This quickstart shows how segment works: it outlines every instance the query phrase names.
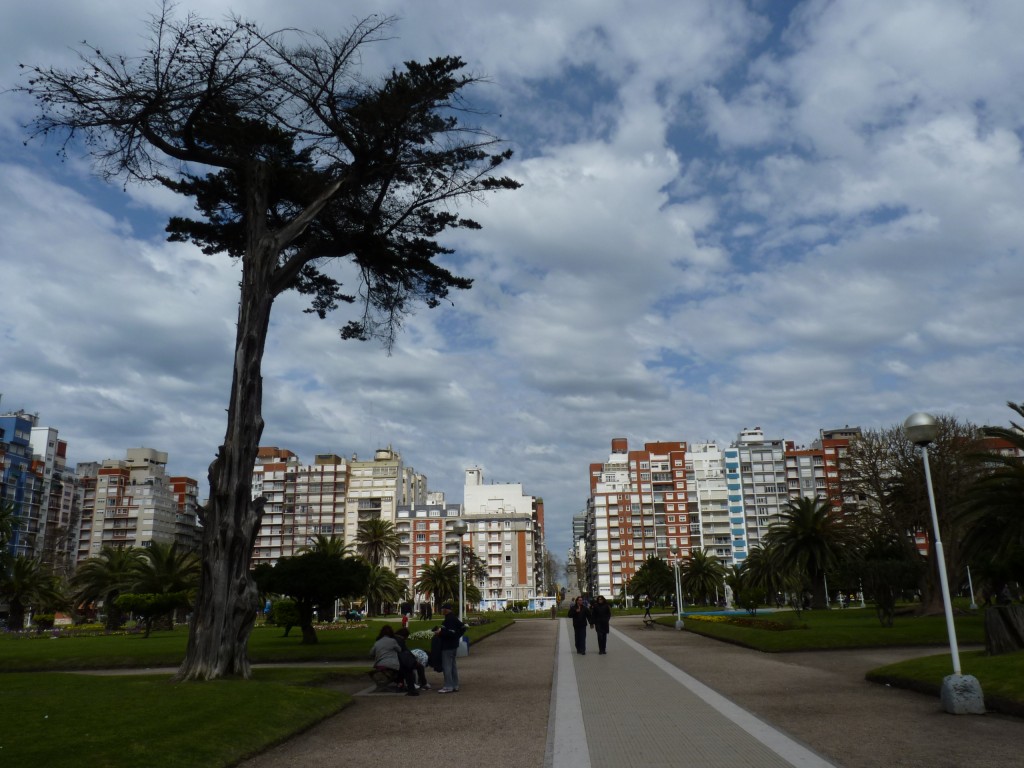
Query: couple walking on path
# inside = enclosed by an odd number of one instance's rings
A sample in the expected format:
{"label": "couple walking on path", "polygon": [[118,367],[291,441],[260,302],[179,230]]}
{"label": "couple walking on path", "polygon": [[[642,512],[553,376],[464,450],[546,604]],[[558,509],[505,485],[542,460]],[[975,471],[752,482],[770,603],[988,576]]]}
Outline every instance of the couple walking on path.
{"label": "couple walking on path", "polygon": [[583,597],[579,595],[569,610],[568,616],[572,619],[575,641],[576,652],[581,655],[585,655],[586,651],[587,627],[592,627],[596,630],[600,655],[606,654],[607,637],[610,631],[611,609],[604,596],[598,596],[594,605],[588,607]]}

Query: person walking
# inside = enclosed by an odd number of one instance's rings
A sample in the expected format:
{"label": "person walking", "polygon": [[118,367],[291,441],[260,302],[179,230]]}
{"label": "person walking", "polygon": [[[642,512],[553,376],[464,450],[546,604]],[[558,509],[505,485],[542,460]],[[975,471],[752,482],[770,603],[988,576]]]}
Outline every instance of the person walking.
{"label": "person walking", "polygon": [[643,618],[645,620],[654,620],[651,614],[652,602],[650,598],[646,598],[644,606],[645,606],[645,610]]}
{"label": "person walking", "polygon": [[585,604],[583,596],[578,596],[569,610],[568,615],[572,622],[574,631],[576,652],[581,655],[585,655],[586,649],[586,637],[587,627],[593,625],[590,611]]}
{"label": "person walking", "polygon": [[439,632],[440,638],[442,669],[444,681],[443,686],[437,692],[443,694],[459,691],[459,679],[456,659],[460,642],[465,630],[465,624],[454,614],[450,603],[445,603],[441,609],[444,618]]}
{"label": "person walking", "polygon": [[602,594],[596,598],[596,602],[591,609],[592,622],[597,634],[599,651],[599,655],[605,655],[606,651],[607,637],[610,631],[611,607]]}

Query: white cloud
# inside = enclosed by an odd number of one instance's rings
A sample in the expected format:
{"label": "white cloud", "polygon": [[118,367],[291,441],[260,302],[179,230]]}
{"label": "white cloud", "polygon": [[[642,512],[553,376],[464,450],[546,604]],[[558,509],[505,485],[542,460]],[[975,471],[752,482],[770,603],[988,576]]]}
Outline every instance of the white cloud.
{"label": "white cloud", "polygon": [[[292,295],[278,301],[265,360],[264,442],[290,448],[309,461],[314,452],[362,453],[390,443],[452,499],[460,501],[464,468],[480,464],[490,479],[519,481],[546,501],[550,541],[560,555],[568,546],[569,517],[585,505],[588,464],[606,457],[612,437],[729,441],[741,427],[759,424],[771,435],[808,443],[822,426],[888,426],[923,407],[990,424],[1006,422],[1005,400],[1020,400],[1024,358],[1016,329],[1024,286],[1021,219],[1024,50],[1016,39],[1024,7],[1009,3],[927,2],[801,3],[781,30],[744,3],[523,2],[493,10],[468,2],[293,6],[247,0],[204,4],[203,15],[221,20],[231,7],[271,28],[290,26],[339,33],[362,13],[399,13],[395,37],[366,51],[367,70],[380,71],[406,58],[457,53],[491,80],[476,91],[497,114],[480,118],[519,150],[509,170],[525,187],[466,209],[485,229],[451,237],[458,252],[444,262],[477,282],[448,305],[414,314],[390,357],[377,346],[338,340],[346,312],[320,322]],[[51,145],[20,146],[29,103],[8,93],[1,102],[0,261],[3,407],[37,411],[69,440],[73,460],[107,459],[143,443],[171,453],[172,470],[202,478],[223,433],[237,295],[237,270],[230,260],[164,241],[165,218],[190,209],[159,188],[123,190],[89,179],[81,156],[54,165]],[[44,1],[12,8],[0,33],[0,71],[15,72],[15,63],[72,63],[68,48],[85,37],[110,50],[132,48],[142,39],[147,8],[120,0],[78,6]]]}

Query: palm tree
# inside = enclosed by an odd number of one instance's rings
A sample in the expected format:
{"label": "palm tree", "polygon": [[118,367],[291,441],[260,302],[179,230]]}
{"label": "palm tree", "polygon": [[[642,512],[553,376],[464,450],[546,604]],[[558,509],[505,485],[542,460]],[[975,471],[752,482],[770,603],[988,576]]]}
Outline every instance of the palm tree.
{"label": "palm tree", "polygon": [[[195,591],[198,587],[201,567],[200,559],[195,552],[179,550],[176,543],[154,542],[150,546],[144,549],[136,570],[136,581],[131,587],[132,592],[144,594],[178,595],[176,610],[186,608],[191,604]],[[172,614],[168,613],[165,618],[172,619]]]}
{"label": "palm tree", "polygon": [[0,558],[2,558],[6,552],[6,547],[13,537],[15,530],[19,529],[21,522],[17,516],[13,502],[5,501],[0,506]]}
{"label": "palm tree", "polygon": [[114,607],[114,601],[121,592],[131,591],[136,584],[143,555],[139,548],[116,548],[107,546],[103,548],[98,556],[91,557],[82,563],[75,575],[73,583],[76,588],[76,605],[83,606],[102,602],[106,613],[106,625],[108,630],[116,629],[121,623],[120,612]]}
{"label": "palm tree", "polygon": [[155,542],[143,550],[136,571],[136,580],[132,587],[133,591],[154,594],[193,591],[198,587],[199,573],[201,565],[197,552],[178,550],[177,543]]}
{"label": "palm tree", "polygon": [[789,500],[782,508],[779,521],[771,525],[766,538],[772,548],[777,547],[777,562],[784,571],[791,569],[809,580],[812,597],[812,608],[823,608],[827,606],[825,579],[826,572],[836,567],[842,560],[845,546],[853,540],[844,523],[843,518],[835,514],[831,500],[826,498],[820,499],[803,497]]}
{"label": "palm tree", "polygon": [[392,560],[397,557],[401,541],[392,522],[381,518],[373,518],[359,523],[356,539],[357,547],[360,555],[372,566],[379,566],[386,560]]}
{"label": "palm tree", "polygon": [[445,601],[457,602],[458,582],[458,565],[439,557],[430,561],[426,566],[421,569],[419,577],[415,583],[415,589],[420,593],[427,595],[437,608]]}
{"label": "palm tree", "polygon": [[397,577],[394,572],[383,566],[372,565],[370,569],[366,587],[367,615],[376,615],[378,607],[386,604],[399,602],[404,594],[407,586],[405,582]]}
{"label": "palm tree", "polygon": [[710,601],[712,596],[721,586],[724,582],[726,571],[723,565],[707,550],[693,550],[683,561],[680,567],[680,580],[683,591],[692,595],[697,600]]}
{"label": "palm tree", "polygon": [[769,602],[778,602],[781,594],[784,602],[793,602],[798,608],[802,605],[799,594],[802,584],[802,576],[781,560],[779,547],[766,537],[761,546],[751,549],[743,563],[744,578],[748,587],[763,590]]}
{"label": "palm tree", "polygon": [[32,607],[37,614],[41,609],[62,607],[64,601],[56,576],[37,559],[19,555],[7,563],[0,571],[0,597],[6,600],[9,606],[8,627],[17,630],[23,627],[27,610]]}
{"label": "palm tree", "polygon": [[322,533],[316,535],[308,544],[301,547],[297,550],[297,554],[302,554],[306,552],[318,552],[323,553],[330,557],[335,557],[342,558],[352,556],[354,547],[349,543],[345,543],[343,538],[332,535],[328,536]]}
{"label": "palm tree", "polygon": [[[990,593],[998,594],[1006,582],[1024,580],[1024,458],[1024,427],[1012,421],[1010,427],[987,427],[982,430],[986,437],[1002,440],[1015,449],[1016,455],[992,452],[981,453],[973,458],[986,470],[969,488],[967,500],[960,518],[966,529],[963,545],[967,559],[979,564],[990,581],[989,587]],[[1009,407],[1024,417],[1024,403],[1017,404],[1010,402]]]}
{"label": "palm tree", "polygon": [[653,601],[662,601],[675,590],[675,580],[673,568],[662,558],[651,554],[630,580],[630,592],[637,597],[646,595]]}

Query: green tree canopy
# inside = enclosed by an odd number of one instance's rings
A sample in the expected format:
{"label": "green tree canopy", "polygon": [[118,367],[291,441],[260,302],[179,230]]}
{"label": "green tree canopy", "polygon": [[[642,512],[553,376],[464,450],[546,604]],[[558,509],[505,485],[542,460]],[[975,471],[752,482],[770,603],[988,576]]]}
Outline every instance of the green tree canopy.
{"label": "green tree canopy", "polygon": [[59,580],[51,570],[38,560],[22,555],[0,562],[0,598],[8,602],[8,626],[12,629],[20,629],[24,624],[27,610],[31,608],[36,612],[51,612],[65,607],[67,602]]}
{"label": "green tree canopy", "polygon": [[176,543],[170,543],[154,541],[150,546],[144,548],[135,569],[135,578],[131,591],[138,593],[193,593],[198,586],[201,564],[197,553],[180,549]]}
{"label": "green tree canopy", "polygon": [[358,558],[341,558],[321,552],[308,552],[297,556],[280,558],[272,569],[260,571],[260,590],[288,596],[294,600],[302,633],[302,644],[317,644],[317,636],[312,623],[316,609],[328,610],[336,599],[352,597],[365,593],[372,568]]}
{"label": "green tree canopy", "polygon": [[379,566],[386,560],[393,559],[397,556],[401,542],[392,522],[381,518],[372,518],[359,523],[357,530],[356,543],[359,554],[372,566]]}
{"label": "green tree canopy", "polygon": [[[960,522],[964,529],[963,546],[965,560],[975,566],[974,571],[985,579],[988,594],[999,594],[1005,584],[1011,582],[1024,583],[1024,457],[1024,424],[1012,420],[1009,427],[983,427],[982,432],[989,442],[981,444],[984,449],[973,456],[981,471],[969,488],[960,516]],[[1008,406],[1018,415],[1024,417],[1024,403],[1009,402]]]}
{"label": "green tree canopy", "polygon": [[407,588],[407,583],[401,579],[391,570],[383,566],[375,565],[370,568],[364,593],[367,601],[367,614],[372,616],[378,614],[382,607],[400,602],[405,595]]}
{"label": "green tree canopy", "polygon": [[712,553],[707,550],[691,550],[690,554],[681,561],[680,568],[680,581],[683,592],[691,596],[695,602],[712,602],[714,595],[723,593],[726,573],[725,568]]}
{"label": "green tree canopy", "polygon": [[131,591],[135,586],[143,555],[140,548],[120,548],[107,546],[102,549],[99,555],[88,558],[78,568],[72,580],[77,605],[81,608],[87,608],[91,605],[102,603],[105,615],[107,629],[114,629],[122,624],[122,614],[115,604],[116,597],[123,592]]}
{"label": "green tree canopy", "polygon": [[771,525],[766,537],[771,548],[776,549],[778,561],[784,571],[789,570],[799,573],[806,578],[812,594],[812,608],[825,608],[827,604],[825,585],[825,574],[829,570],[837,567],[842,560],[845,548],[854,542],[843,516],[836,514],[830,499],[802,497],[788,501],[782,508],[779,521]]}
{"label": "green tree canopy", "polygon": [[675,576],[673,568],[664,559],[651,555],[630,580],[629,587],[631,594],[637,597],[646,595],[655,600],[665,601],[666,598],[675,593]]}
{"label": "green tree canopy", "polygon": [[419,592],[429,596],[437,610],[442,603],[450,601],[454,603],[458,601],[458,568],[456,564],[439,557],[431,560],[420,570],[420,574],[415,583],[415,589]]}

